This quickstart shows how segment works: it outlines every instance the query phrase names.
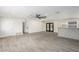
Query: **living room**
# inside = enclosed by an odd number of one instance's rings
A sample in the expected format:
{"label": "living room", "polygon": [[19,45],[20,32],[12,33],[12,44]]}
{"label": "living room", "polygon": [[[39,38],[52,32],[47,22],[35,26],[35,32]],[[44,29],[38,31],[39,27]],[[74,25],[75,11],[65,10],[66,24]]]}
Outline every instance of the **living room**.
{"label": "living room", "polygon": [[[79,38],[79,34],[78,30],[79,26],[79,16],[78,18],[79,13],[79,11],[78,13],[79,7],[77,6],[0,6],[0,39],[1,43],[0,44],[1,46],[0,51],[28,51],[26,52],[33,51],[31,52],[37,51],[41,51],[39,52],[44,51],[46,52],[53,51],[51,52],[56,51],[79,51],[79,48],[75,45],[79,45],[78,42]],[[65,47],[62,47],[63,46]]]}

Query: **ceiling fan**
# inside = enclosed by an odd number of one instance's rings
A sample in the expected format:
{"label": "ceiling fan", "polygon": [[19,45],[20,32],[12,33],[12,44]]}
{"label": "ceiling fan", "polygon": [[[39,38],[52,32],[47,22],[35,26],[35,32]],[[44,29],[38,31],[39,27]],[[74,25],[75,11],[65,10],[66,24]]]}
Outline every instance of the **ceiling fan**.
{"label": "ceiling fan", "polygon": [[41,20],[42,19],[48,18],[47,17],[47,16],[40,14],[37,13],[33,15],[30,15],[30,17],[35,18],[37,18]]}
{"label": "ceiling fan", "polygon": [[40,14],[36,14],[35,17],[39,19],[44,19],[48,16],[43,16]]}

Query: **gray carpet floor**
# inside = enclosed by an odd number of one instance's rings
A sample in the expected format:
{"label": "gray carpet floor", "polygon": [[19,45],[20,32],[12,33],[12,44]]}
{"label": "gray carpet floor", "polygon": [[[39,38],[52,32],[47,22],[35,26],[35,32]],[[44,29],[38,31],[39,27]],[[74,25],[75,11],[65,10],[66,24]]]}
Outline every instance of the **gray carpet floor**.
{"label": "gray carpet floor", "polygon": [[0,52],[79,52],[79,41],[77,40],[62,38],[58,37],[56,33],[50,32],[39,32],[39,33],[25,34],[24,35],[12,36],[1,38],[0,39]]}

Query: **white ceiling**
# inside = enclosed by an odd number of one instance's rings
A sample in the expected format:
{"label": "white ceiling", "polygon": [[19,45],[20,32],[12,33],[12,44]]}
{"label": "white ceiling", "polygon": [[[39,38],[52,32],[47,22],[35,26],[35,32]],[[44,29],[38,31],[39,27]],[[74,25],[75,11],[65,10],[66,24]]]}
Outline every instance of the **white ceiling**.
{"label": "white ceiling", "polygon": [[73,6],[68,7],[70,6],[61,6],[63,7],[59,6],[0,6],[0,16],[3,17],[14,17],[23,18],[27,18],[27,16],[34,15],[37,13],[39,13],[45,15],[49,17],[57,18],[70,17],[79,17],[79,7],[77,6],[71,7]]}

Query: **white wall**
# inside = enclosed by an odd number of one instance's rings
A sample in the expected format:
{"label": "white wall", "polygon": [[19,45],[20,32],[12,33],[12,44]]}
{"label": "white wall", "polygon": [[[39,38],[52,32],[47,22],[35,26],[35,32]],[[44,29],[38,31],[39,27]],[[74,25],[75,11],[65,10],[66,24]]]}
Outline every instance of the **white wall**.
{"label": "white wall", "polygon": [[[9,18],[1,18],[0,21],[0,36],[6,36],[11,35],[9,36],[14,35],[23,34],[23,29],[22,25],[23,27],[22,23],[24,20],[23,19]],[[58,28],[62,26],[62,24],[68,24],[66,23],[70,20],[59,20],[61,21],[56,20],[52,21],[54,20],[47,21],[49,20],[46,21],[46,19],[43,21],[40,20],[35,18],[33,20],[32,17],[30,21],[30,18],[27,22],[27,18],[25,22],[26,24],[25,28],[25,32],[32,33],[44,31],[46,31],[46,22],[54,22],[54,32],[58,32]],[[78,21],[78,26],[77,26],[79,29],[79,23],[78,19],[75,21]],[[27,27],[28,27],[28,28],[27,29]]]}
{"label": "white wall", "polygon": [[43,26],[42,28],[43,25],[41,21],[37,19],[38,20],[33,20],[29,21],[28,32],[31,33],[39,32],[43,31]]}
{"label": "white wall", "polygon": [[0,19],[0,36],[6,36],[11,35],[9,36],[14,35],[22,34],[22,29],[23,31],[22,26],[22,21],[14,18],[15,19],[11,18],[4,18]]}

